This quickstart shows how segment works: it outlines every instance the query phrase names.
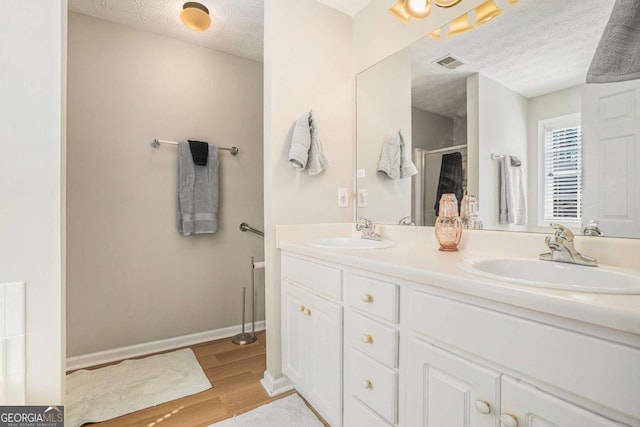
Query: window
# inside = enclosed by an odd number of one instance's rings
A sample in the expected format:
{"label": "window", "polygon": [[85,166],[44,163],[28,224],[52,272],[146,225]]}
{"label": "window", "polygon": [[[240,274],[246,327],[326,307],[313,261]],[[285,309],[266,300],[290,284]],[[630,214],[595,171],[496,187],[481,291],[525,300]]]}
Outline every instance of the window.
{"label": "window", "polygon": [[542,151],[541,174],[539,182],[541,186],[541,223],[546,224],[555,222],[580,224],[582,209],[582,139],[580,114],[545,120],[539,123],[540,139]]}

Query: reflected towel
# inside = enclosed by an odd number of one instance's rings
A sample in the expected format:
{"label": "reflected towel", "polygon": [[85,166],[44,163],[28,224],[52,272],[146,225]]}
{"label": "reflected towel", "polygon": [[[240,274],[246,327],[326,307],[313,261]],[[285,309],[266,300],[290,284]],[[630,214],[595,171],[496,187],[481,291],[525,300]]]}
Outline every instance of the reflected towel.
{"label": "reflected towel", "polygon": [[609,83],[636,79],[640,79],[640,0],[616,0],[612,14],[606,26],[596,51],[587,75],[586,83]]}
{"label": "reflected towel", "polygon": [[499,185],[499,224],[527,225],[527,214],[526,195],[522,169],[522,164],[516,156],[505,156],[505,158],[500,160]]}
{"label": "reflected towel", "polygon": [[417,174],[417,169],[411,160],[402,135],[400,130],[385,141],[382,148],[377,170],[385,175],[390,179],[397,180],[410,177]]}
{"label": "reflected towel", "polygon": [[462,155],[459,151],[442,155],[440,174],[435,204],[434,208],[436,217],[439,217],[439,203],[442,195],[451,193],[455,194],[458,204],[458,213],[460,210],[460,206],[463,196],[463,186],[464,174],[462,158]]}
{"label": "reflected towel", "polygon": [[218,177],[218,146],[209,145],[208,149],[208,158],[206,167],[194,164],[188,142],[180,142],[178,148],[178,162],[179,170],[178,193],[178,231],[185,235],[215,233],[217,229],[218,197],[219,190]]}

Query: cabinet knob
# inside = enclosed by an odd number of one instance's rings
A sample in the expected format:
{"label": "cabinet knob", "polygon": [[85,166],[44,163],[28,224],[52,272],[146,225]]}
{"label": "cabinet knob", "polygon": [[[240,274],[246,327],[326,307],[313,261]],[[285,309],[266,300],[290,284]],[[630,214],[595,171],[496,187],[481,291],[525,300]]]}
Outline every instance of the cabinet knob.
{"label": "cabinet knob", "polygon": [[518,427],[518,423],[517,418],[509,414],[502,414],[500,417],[500,421],[502,426],[505,427]]}
{"label": "cabinet knob", "polygon": [[373,299],[372,295],[364,293],[361,297],[362,302],[369,303],[373,301]]}
{"label": "cabinet knob", "polygon": [[300,305],[299,307],[299,311],[304,312],[306,309],[307,308],[303,305]]}
{"label": "cabinet knob", "polygon": [[372,389],[373,387],[373,385],[371,381],[367,379],[366,379],[361,382],[362,387],[366,389]]}
{"label": "cabinet knob", "polygon": [[361,337],[362,342],[368,344],[369,344],[373,342],[373,339],[371,335],[367,334],[362,334]]}
{"label": "cabinet knob", "polygon": [[311,310],[308,308],[307,307],[304,311],[304,315],[305,314],[308,316],[312,315],[311,314]]}
{"label": "cabinet knob", "polygon": [[483,414],[490,414],[491,412],[491,408],[490,404],[485,401],[478,400],[475,402],[475,406],[477,410],[477,411]]}

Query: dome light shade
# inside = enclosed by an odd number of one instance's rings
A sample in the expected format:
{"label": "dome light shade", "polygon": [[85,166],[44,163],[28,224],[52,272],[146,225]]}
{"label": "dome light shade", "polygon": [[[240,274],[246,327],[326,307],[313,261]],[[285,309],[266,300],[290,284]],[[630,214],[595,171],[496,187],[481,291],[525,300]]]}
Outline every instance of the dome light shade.
{"label": "dome light shade", "polygon": [[480,26],[488,22],[496,17],[500,15],[504,12],[502,9],[498,8],[493,0],[489,0],[479,6],[475,9],[476,17],[476,27]]}
{"label": "dome light shade", "polygon": [[412,17],[418,19],[423,19],[427,18],[430,14],[431,10],[431,0],[406,0],[405,8],[407,13]]}
{"label": "dome light shade", "polygon": [[197,2],[187,2],[183,5],[183,9],[181,13],[181,19],[184,25],[190,29],[196,31],[205,31],[211,26],[211,19],[209,15],[209,10],[203,5]]}

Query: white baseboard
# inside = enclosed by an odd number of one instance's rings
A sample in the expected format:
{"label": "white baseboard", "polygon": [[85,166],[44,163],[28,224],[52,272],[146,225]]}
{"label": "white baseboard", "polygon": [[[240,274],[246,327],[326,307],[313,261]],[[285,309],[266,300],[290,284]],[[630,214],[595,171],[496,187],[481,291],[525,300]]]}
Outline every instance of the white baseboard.
{"label": "white baseboard", "polygon": [[[73,370],[126,359],[197,344],[210,341],[231,337],[243,331],[241,325],[234,326],[177,337],[129,346],[72,357],[66,358],[66,370]],[[265,329],[265,321],[259,321],[255,323],[255,331],[261,331]]]}
{"label": "white baseboard", "polygon": [[270,397],[278,395],[293,389],[294,387],[293,383],[284,375],[278,378],[274,378],[268,370],[264,372],[264,376],[261,382],[262,386],[267,392]]}

